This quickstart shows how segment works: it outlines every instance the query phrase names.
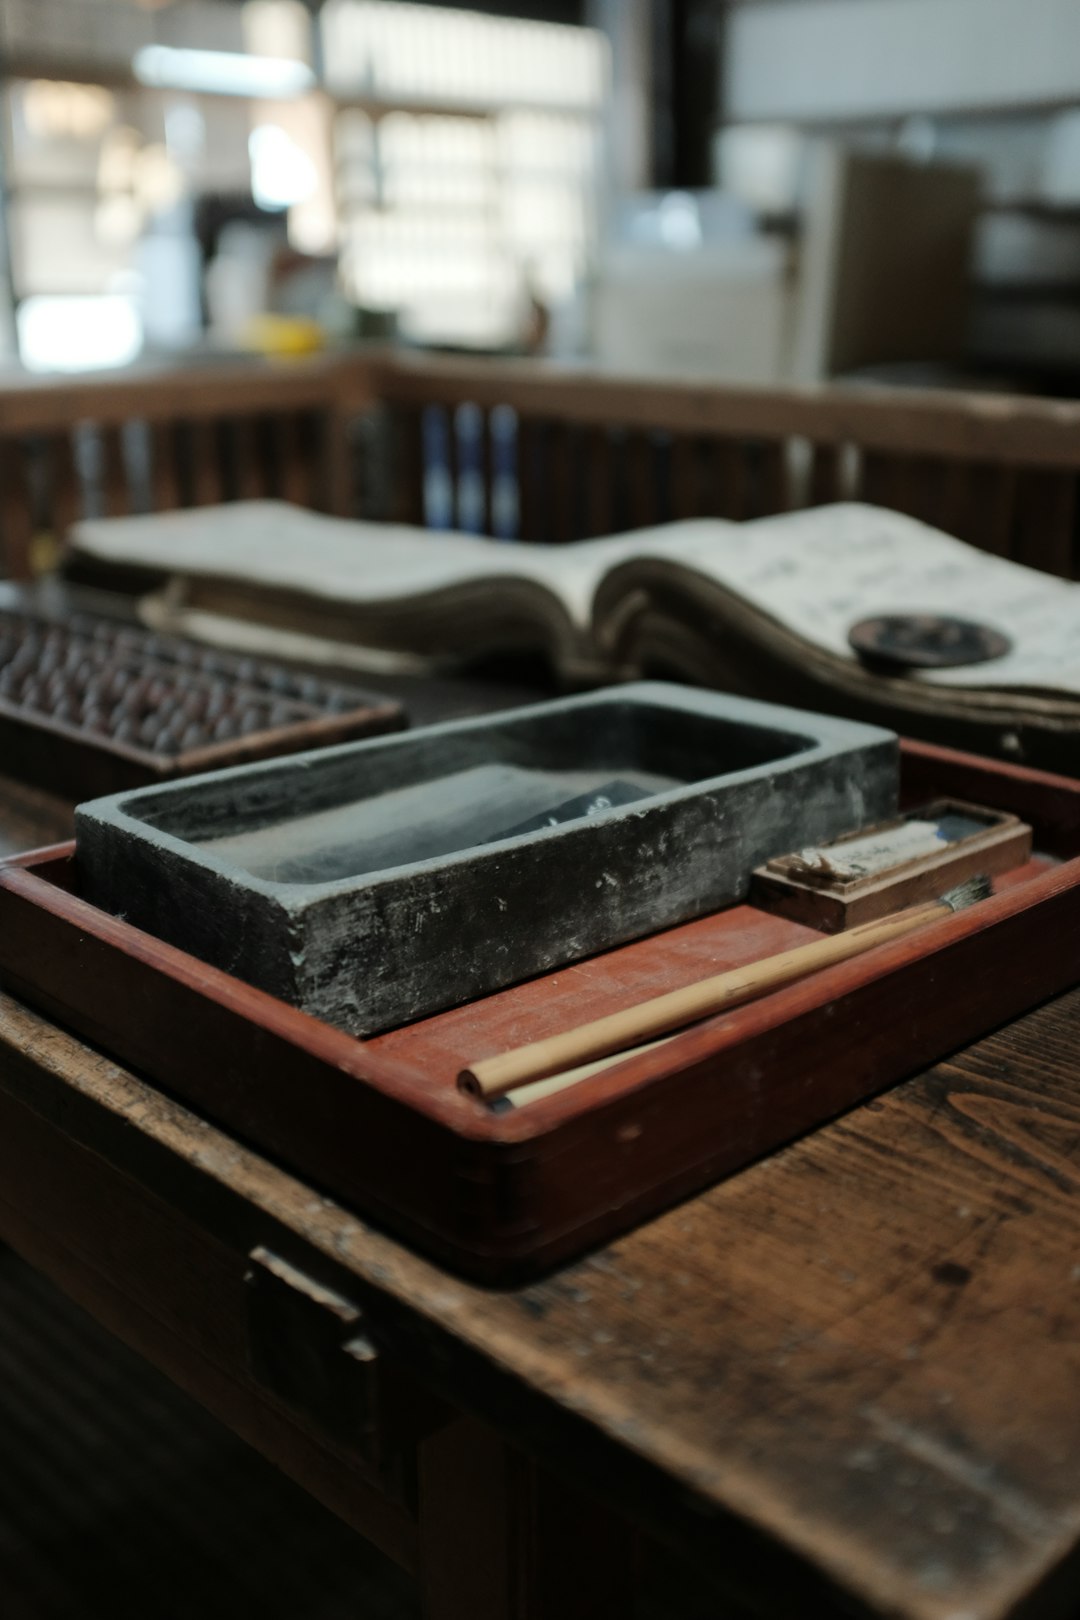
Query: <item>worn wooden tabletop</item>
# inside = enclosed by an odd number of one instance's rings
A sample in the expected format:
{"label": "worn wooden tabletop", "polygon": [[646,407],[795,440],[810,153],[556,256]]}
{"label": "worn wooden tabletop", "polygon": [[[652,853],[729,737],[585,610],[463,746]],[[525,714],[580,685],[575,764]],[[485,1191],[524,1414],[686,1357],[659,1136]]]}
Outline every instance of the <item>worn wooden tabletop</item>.
{"label": "worn wooden tabletop", "polygon": [[[529,1287],[499,1294],[460,1282],[327,1201],[10,999],[0,997],[0,1085],[134,1176],[151,1153],[161,1197],[202,1201],[222,1228],[244,1224],[243,1243],[268,1223],[318,1255],[364,1304],[380,1347],[438,1392],[486,1419],[554,1469],[585,1483],[718,1577],[777,1614],[818,1615],[829,1608],[916,1620],[982,1620],[1075,1614],[1080,1596],[1080,991],[1063,997],[603,1250]],[[22,840],[35,813],[27,798],[1,786],[7,843]],[[64,806],[38,804],[38,844],[63,831]]]}

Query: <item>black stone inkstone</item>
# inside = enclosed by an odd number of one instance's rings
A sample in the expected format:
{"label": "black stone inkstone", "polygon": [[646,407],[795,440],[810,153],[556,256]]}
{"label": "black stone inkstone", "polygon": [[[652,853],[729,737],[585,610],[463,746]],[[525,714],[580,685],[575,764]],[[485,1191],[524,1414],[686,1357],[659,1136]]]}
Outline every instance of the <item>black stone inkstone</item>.
{"label": "black stone inkstone", "polygon": [[894,734],[851,722],[676,686],[642,683],[136,790],[78,807],[77,860],[87,898],[153,934],[352,1033],[367,1034],[435,1012],[745,898],[753,868],[766,859],[896,815],[899,747]]}

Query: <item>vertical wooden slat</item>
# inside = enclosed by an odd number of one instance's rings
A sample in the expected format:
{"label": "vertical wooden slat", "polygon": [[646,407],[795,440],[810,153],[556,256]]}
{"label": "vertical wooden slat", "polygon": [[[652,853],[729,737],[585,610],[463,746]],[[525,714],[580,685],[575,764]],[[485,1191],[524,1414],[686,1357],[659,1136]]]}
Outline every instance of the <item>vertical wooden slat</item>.
{"label": "vertical wooden slat", "polygon": [[550,490],[551,494],[549,539],[559,543],[566,543],[574,538],[574,440],[569,423],[550,424],[548,437]]}
{"label": "vertical wooden slat", "polygon": [[875,449],[863,451],[862,457],[859,498],[870,504],[886,507],[890,505],[890,498],[892,478],[891,459],[887,454]]}
{"label": "vertical wooden slat", "polygon": [[[900,512],[925,522],[936,523],[942,503],[943,485],[942,468],[932,457],[867,451],[863,454],[861,489],[861,499]],[[963,491],[963,510],[966,516],[971,492],[965,483]]]}
{"label": "vertical wooden slat", "polygon": [[306,492],[304,502],[310,509],[327,512],[329,496],[327,477],[329,464],[327,454],[326,412],[317,410],[304,413],[300,425],[305,471]]}
{"label": "vertical wooden slat", "polygon": [[520,508],[520,532],[523,539],[531,541],[541,541],[549,538],[548,521],[549,490],[545,474],[546,466],[547,436],[546,425],[531,417],[521,417],[519,421],[518,461]]}
{"label": "vertical wooden slat", "polygon": [[483,494],[483,533],[489,536],[494,533],[494,515],[493,490],[494,460],[492,446],[490,412],[482,408],[479,452],[480,470]]}
{"label": "vertical wooden slat", "polygon": [[224,498],[219,438],[217,424],[211,420],[198,420],[191,425],[193,499],[196,506],[219,504]]}
{"label": "vertical wooden slat", "polygon": [[451,422],[455,516],[456,526],[466,532],[478,534],[490,534],[490,462],[486,413],[472,402],[463,402],[454,410]]}
{"label": "vertical wooden slat", "polygon": [[[455,447],[451,411],[443,405],[430,405],[417,412],[414,420],[411,414],[404,415],[402,426],[404,437],[402,447],[408,466],[407,476],[416,484],[416,502],[414,506],[407,491],[406,510],[411,506],[419,515],[415,518],[405,517],[403,521],[418,521],[436,530],[454,527],[457,500]],[[416,461],[412,460],[415,448]]]}
{"label": "vertical wooden slat", "polygon": [[936,465],[932,458],[924,456],[897,457],[896,486],[894,490],[894,503],[897,509],[923,522],[932,523],[936,506],[937,488]]}
{"label": "vertical wooden slat", "polygon": [[1014,557],[1016,561],[1068,579],[1076,578],[1076,475],[1070,471],[1031,469],[1021,475],[1017,496]]}
{"label": "vertical wooden slat", "polygon": [[917,457],[917,472],[913,499],[905,508],[911,516],[939,528],[945,468],[937,456]]}
{"label": "vertical wooden slat", "polygon": [[[973,466],[971,481],[972,519],[968,539],[985,551],[1002,556],[1011,556],[1013,548],[1013,535],[1018,486],[1016,468],[1006,465],[985,463]],[[934,522],[932,515],[927,521]]]}
{"label": "vertical wooden slat", "polygon": [[816,444],[811,446],[811,462],[809,472],[808,505],[813,506],[830,504],[841,499],[841,448],[833,444]]}
{"label": "vertical wooden slat", "polygon": [[902,499],[903,478],[899,456],[875,449],[865,451],[863,456],[861,498],[872,504],[894,510],[903,510]]}
{"label": "vertical wooden slat", "polygon": [[276,428],[279,459],[279,485],[282,499],[300,505],[308,504],[308,473],[305,458],[301,420],[297,413],[288,412],[277,419]]}
{"label": "vertical wooden slat", "polygon": [[588,529],[590,536],[603,536],[613,532],[612,481],[613,468],[612,447],[609,432],[605,425],[590,429],[585,451],[587,475],[586,496],[586,513]]}
{"label": "vertical wooden slat", "polygon": [[32,524],[26,447],[19,439],[0,439],[0,552],[7,572],[14,580],[28,580],[32,575],[31,556]]}
{"label": "vertical wooden slat", "polygon": [[488,484],[488,506],[491,534],[502,539],[518,539],[520,535],[520,460],[519,421],[516,412],[508,406],[498,405],[489,411],[485,441],[485,465]]}
{"label": "vertical wooden slat", "polygon": [[48,502],[53,534],[56,540],[62,543],[70,528],[81,516],[81,493],[73,439],[70,433],[62,433],[51,437],[48,447]]}
{"label": "vertical wooden slat", "polygon": [[634,528],[647,527],[657,521],[658,499],[655,446],[649,433],[633,431],[627,434],[625,459],[629,508],[629,527]]}
{"label": "vertical wooden slat", "polygon": [[304,504],[313,510],[325,510],[327,497],[326,482],[325,441],[323,427],[323,411],[310,409],[302,412],[298,419],[305,493],[303,499]]}
{"label": "vertical wooden slat", "polygon": [[460,462],[454,417],[456,407],[451,406],[445,409],[444,414],[446,427],[445,438],[446,471],[449,485],[449,506],[447,514],[442,520],[443,525],[451,528],[455,526],[457,518],[459,491]]}
{"label": "vertical wooden slat", "polygon": [[752,515],[756,517],[774,515],[788,510],[790,506],[785,447],[782,441],[754,445],[751,452],[752,466]]}
{"label": "vertical wooden slat", "polygon": [[946,532],[959,538],[966,538],[969,512],[969,469],[966,464],[950,459],[942,464],[938,501],[939,525]]}
{"label": "vertical wooden slat", "polygon": [[589,519],[590,473],[591,448],[588,429],[580,424],[571,424],[569,432],[569,458],[571,489],[571,539],[577,541],[585,538],[590,534]]}
{"label": "vertical wooden slat", "polygon": [[152,496],[154,509],[158,511],[169,511],[177,509],[181,503],[181,491],[177,458],[177,447],[173,425],[165,421],[154,425],[152,432]]}
{"label": "vertical wooden slat", "polygon": [[860,498],[904,513],[939,528],[989,552],[1005,555],[1009,554],[1015,492],[1015,471],[995,464],[977,464],[926,456],[864,456],[859,488]]}
{"label": "vertical wooden slat", "polygon": [[353,467],[350,454],[350,425],[348,415],[341,407],[334,406],[327,411],[323,419],[325,484],[324,498],[319,503],[322,508],[334,516],[349,517],[354,515],[356,503],[353,481]]}
{"label": "vertical wooden slat", "polygon": [[131,509],[131,500],[120,426],[111,425],[101,428],[102,465],[102,489],[104,510],[107,516],[113,517],[127,515]]}
{"label": "vertical wooden slat", "polygon": [[396,522],[422,526],[425,520],[423,447],[422,442],[422,419],[420,409],[410,406],[398,406],[393,409],[391,417],[392,457],[396,472],[391,507]]}
{"label": "vertical wooden slat", "polygon": [[673,518],[677,519],[698,517],[701,512],[701,469],[698,443],[695,438],[685,435],[677,435],[672,440],[670,454],[671,508]]}
{"label": "vertical wooden slat", "polygon": [[711,505],[715,515],[732,520],[740,520],[749,514],[747,497],[748,469],[743,446],[737,441],[727,438],[713,439],[708,446],[710,467]]}
{"label": "vertical wooden slat", "polygon": [[262,464],[258,421],[251,417],[240,417],[233,425],[232,439],[234,451],[235,486],[237,498],[241,500],[259,499],[268,493],[269,487]]}
{"label": "vertical wooden slat", "polygon": [[610,514],[609,533],[623,532],[629,527],[631,522],[627,489],[628,481],[628,461],[629,455],[627,430],[621,426],[608,428],[608,453],[611,461],[610,498]]}

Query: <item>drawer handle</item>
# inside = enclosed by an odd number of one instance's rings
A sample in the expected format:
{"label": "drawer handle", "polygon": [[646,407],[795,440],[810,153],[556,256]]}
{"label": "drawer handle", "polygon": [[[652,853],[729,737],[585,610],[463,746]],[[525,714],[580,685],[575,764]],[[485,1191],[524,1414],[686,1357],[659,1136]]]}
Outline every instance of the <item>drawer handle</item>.
{"label": "drawer handle", "polygon": [[284,1404],[363,1452],[374,1462],[380,1426],[380,1372],[378,1351],[365,1333],[363,1313],[351,1300],[319,1283],[266,1247],[258,1247],[250,1253],[246,1281],[249,1366],[255,1382]]}

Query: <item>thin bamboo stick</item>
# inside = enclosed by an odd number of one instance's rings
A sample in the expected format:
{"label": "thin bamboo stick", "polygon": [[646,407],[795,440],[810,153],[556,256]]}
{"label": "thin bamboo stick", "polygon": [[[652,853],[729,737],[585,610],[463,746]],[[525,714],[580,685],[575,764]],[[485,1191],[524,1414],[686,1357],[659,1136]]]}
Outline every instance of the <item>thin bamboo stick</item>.
{"label": "thin bamboo stick", "polygon": [[459,1088],[488,1102],[522,1087],[576,1070],[744,1003],[907,934],[989,895],[989,879],[979,876],[939,899],[709,978],[506,1053],[472,1063],[458,1075]]}

